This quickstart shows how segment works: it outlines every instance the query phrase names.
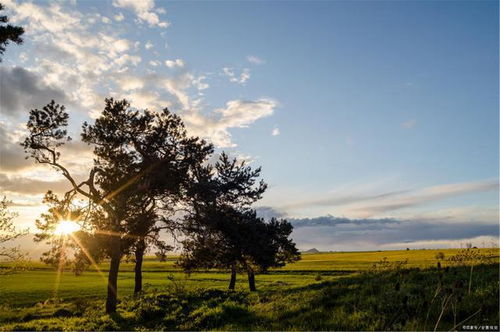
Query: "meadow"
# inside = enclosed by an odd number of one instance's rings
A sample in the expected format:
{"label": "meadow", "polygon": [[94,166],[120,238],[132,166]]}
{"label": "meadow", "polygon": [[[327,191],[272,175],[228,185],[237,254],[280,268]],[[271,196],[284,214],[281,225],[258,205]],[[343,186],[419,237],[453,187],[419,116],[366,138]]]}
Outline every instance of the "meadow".
{"label": "meadow", "polygon": [[[118,281],[120,302],[117,315],[104,315],[103,304],[106,292],[107,262],[76,276],[68,270],[59,276],[51,267],[38,262],[32,262],[30,270],[0,275],[0,325],[2,330],[135,330],[191,330],[212,329],[235,330],[427,330],[460,329],[462,325],[498,326],[498,297],[499,293],[498,250],[479,249],[480,252],[494,257],[488,261],[476,262],[471,279],[469,265],[453,264],[446,259],[458,253],[458,249],[441,250],[415,250],[303,254],[301,261],[256,276],[258,292],[248,292],[246,276],[239,274],[235,291],[227,291],[229,273],[221,271],[201,271],[187,276],[175,267],[175,257],[170,257],[165,263],[148,256],[144,264],[145,292],[139,297],[133,297],[134,276],[132,262],[122,263]],[[438,269],[436,255],[439,251],[446,255]]]}

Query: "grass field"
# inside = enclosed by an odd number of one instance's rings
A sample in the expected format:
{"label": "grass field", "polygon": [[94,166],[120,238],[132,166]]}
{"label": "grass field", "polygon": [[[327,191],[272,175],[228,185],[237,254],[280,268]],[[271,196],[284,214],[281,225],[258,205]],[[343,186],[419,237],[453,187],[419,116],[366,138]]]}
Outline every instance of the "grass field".
{"label": "grass field", "polygon": [[[423,329],[425,306],[432,308],[431,320],[435,323],[439,314],[433,306],[437,304],[437,297],[447,294],[444,280],[448,278],[454,301],[468,297],[468,304],[481,306],[480,313],[471,319],[479,318],[498,325],[498,310],[490,311],[498,306],[498,249],[493,262],[475,268],[473,293],[462,294],[463,285],[455,287],[457,282],[468,284],[468,266],[446,268],[446,260],[440,270],[436,269],[436,253],[443,252],[446,258],[456,254],[458,249],[425,250],[304,254],[301,261],[256,276],[258,293],[247,293],[246,277],[238,275],[237,292],[226,292],[230,274],[219,271],[204,271],[187,276],[175,267],[175,256],[163,263],[149,257],[144,264],[145,301],[132,298],[134,282],[133,263],[122,262],[119,278],[119,296],[122,301],[119,318],[103,318],[102,304],[106,291],[107,263],[99,265],[100,273],[94,268],[77,277],[68,270],[59,277],[54,270],[38,262],[32,262],[32,270],[0,275],[0,307],[4,309],[0,314],[0,325],[4,329],[133,329],[139,327],[157,329],[330,329]],[[385,257],[390,262],[407,260],[404,271],[371,271],[372,266]],[[449,298],[449,312],[455,312],[453,319],[448,311],[442,316],[443,326],[450,327],[457,318],[456,309],[461,307],[460,317],[473,314],[456,303],[454,308]],[[403,321],[386,316],[399,305],[401,300],[416,313],[402,312]],[[152,320],[145,323],[143,315],[153,315]],[[63,312],[71,318],[56,318]],[[153,308],[142,308],[145,302]],[[180,311],[172,317],[172,310]],[[389,295],[395,297],[387,303]]]}
{"label": "grass field", "polygon": [[[321,273],[323,281],[333,280],[338,277],[369,269],[373,264],[385,257],[390,261],[400,261],[408,258],[408,267],[418,267],[422,268],[434,266],[436,262],[435,254],[442,251],[447,257],[454,254],[459,250],[453,249],[445,250],[428,250],[324,253],[314,254],[304,254],[300,261],[272,271],[268,274],[257,275],[257,287],[266,289],[277,284],[288,287],[302,286],[314,283],[317,275]],[[32,262],[32,270],[14,274],[0,275],[0,305],[7,305],[15,307],[33,305],[53,297],[58,297],[67,300],[78,298],[102,298],[106,294],[107,263],[99,264],[100,274],[93,266],[81,276],[76,276],[68,270],[61,275],[59,282],[53,268],[39,262]],[[175,267],[175,257],[169,259],[165,262],[160,262],[151,256],[145,259],[143,270],[143,281],[150,288],[167,287],[173,282],[166,279],[168,275],[172,275],[177,283],[181,283],[188,288],[212,288],[225,289],[229,281],[229,274],[219,271],[214,271],[206,273],[195,273],[187,276]],[[119,295],[124,296],[132,295],[134,285],[133,262],[122,262],[121,267],[121,272],[119,276]],[[237,287],[244,290],[247,286],[245,276],[239,275]]]}

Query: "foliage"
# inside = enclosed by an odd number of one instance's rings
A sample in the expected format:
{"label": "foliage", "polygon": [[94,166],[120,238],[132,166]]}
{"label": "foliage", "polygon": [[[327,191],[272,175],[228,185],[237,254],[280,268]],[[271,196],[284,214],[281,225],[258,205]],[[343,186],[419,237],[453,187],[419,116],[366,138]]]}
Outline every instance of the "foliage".
{"label": "foliage", "polygon": [[498,252],[496,254],[492,248],[486,251],[475,248],[465,248],[467,249],[462,249],[458,251],[455,255],[450,256],[447,260],[450,264],[455,265],[472,265],[482,263],[488,263],[492,261],[496,256],[497,258]]}
{"label": "foliage", "polygon": [[7,269],[1,269],[0,273],[6,273],[25,268],[25,258],[26,254],[18,247],[5,247],[4,244],[15,239],[27,234],[28,230],[17,230],[14,224],[14,220],[17,216],[16,213],[9,211],[8,207],[10,203],[5,196],[0,202],[0,261],[9,261],[17,263],[12,265]]}
{"label": "foliage", "polygon": [[435,256],[436,259],[439,260],[444,260],[445,256],[446,255],[442,252],[438,252]]}
{"label": "foliage", "polygon": [[468,245],[466,249],[463,249],[459,251],[454,255],[448,258],[448,261],[453,265],[463,266],[468,265],[470,266],[469,278],[468,283],[468,292],[470,295],[473,279],[473,275],[474,265],[481,264],[490,263],[494,258],[498,257],[498,250],[496,257],[494,251],[490,249],[486,252],[480,250],[476,248],[472,248],[472,245]]}
{"label": "foliage", "polygon": [[[81,201],[76,203],[74,199],[75,193],[73,192],[62,199],[49,190],[44,197],[43,201],[48,207],[47,213],[41,213],[41,219],[35,220],[35,224],[38,230],[34,237],[34,242],[40,242],[44,241],[50,248],[40,256],[41,261],[53,267],[59,268],[61,271],[70,266],[76,275],[80,275],[87,267],[96,262],[101,261],[105,256],[105,242],[99,234],[94,234],[89,231],[89,224],[100,221],[104,216],[97,210],[86,210]],[[53,233],[61,220],[70,220],[79,224],[82,228],[72,234],[61,234],[57,235]]]}
{"label": "foliage", "polygon": [[[5,15],[0,15],[0,62],[3,61],[1,57],[4,53],[8,44],[11,42],[18,44],[22,44],[23,40],[20,36],[24,34],[24,29],[18,26],[14,26],[10,24],[6,24],[8,21],[8,17]],[[4,10],[5,8],[0,2],[0,11]]]}
{"label": "foliage", "polygon": [[285,220],[273,219],[267,222],[257,216],[255,211],[250,208],[251,204],[260,199],[267,187],[263,181],[257,182],[261,172],[260,168],[253,170],[243,161],[239,162],[235,159],[231,159],[223,152],[215,165],[203,165],[194,170],[192,183],[189,188],[190,208],[184,219],[183,231],[188,237],[182,242],[184,250],[180,259],[179,265],[188,273],[198,268],[216,268],[226,270],[230,269],[233,277],[228,288],[234,288],[236,270],[247,271],[249,278],[249,285],[251,289],[255,288],[254,279],[254,271],[263,272],[270,268],[283,266],[287,263],[298,260],[300,255],[294,244],[289,237],[293,227]]}
{"label": "foliage", "polygon": [[[78,183],[71,173],[60,161],[60,147],[70,139],[65,128],[68,124],[68,114],[64,107],[53,101],[41,109],[31,109],[27,127],[29,133],[23,143],[26,153],[38,163],[50,165],[57,170],[68,180],[73,188],[64,195],[61,205],[69,206],[77,194],[88,200],[88,215],[100,214],[104,218],[94,218],[90,229],[94,233],[108,238],[102,242],[111,260],[109,272],[108,297],[106,304],[109,313],[116,310],[118,272],[121,258],[135,248],[136,257],[143,257],[147,243],[146,237],[153,244],[167,248],[158,235],[161,229],[155,226],[160,216],[160,209],[162,213],[171,212],[180,198],[191,168],[205,161],[214,148],[201,139],[188,135],[180,118],[166,109],[159,112],[143,111],[132,109],[126,100],[116,101],[112,99],[106,99],[104,109],[93,125],[84,122],[82,130],[82,141],[93,146],[94,160],[87,179]],[[136,280],[141,281],[140,263]]]}

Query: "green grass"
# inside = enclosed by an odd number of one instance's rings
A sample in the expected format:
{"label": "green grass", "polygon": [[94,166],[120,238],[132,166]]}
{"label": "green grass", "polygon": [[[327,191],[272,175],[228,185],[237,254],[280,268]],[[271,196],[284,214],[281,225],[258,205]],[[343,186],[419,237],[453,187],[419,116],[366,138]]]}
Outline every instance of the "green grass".
{"label": "green grass", "polygon": [[[103,314],[103,302],[106,291],[107,263],[100,264],[101,275],[94,269],[76,277],[69,270],[62,274],[58,283],[56,272],[41,263],[33,263],[33,270],[0,275],[0,329],[56,330],[60,329],[81,330],[185,329],[189,330],[212,329],[235,330],[384,330],[388,329],[411,330],[433,329],[439,317],[441,303],[451,294],[448,306],[442,316],[438,329],[450,329],[457,321],[480,311],[467,322],[498,324],[498,254],[495,263],[474,268],[472,291],[468,295],[469,267],[452,267],[437,269],[435,255],[440,251],[447,257],[456,254],[458,250],[412,250],[404,251],[326,253],[302,255],[302,261],[256,276],[258,292],[248,293],[245,275],[238,275],[237,292],[226,291],[229,280],[228,272],[214,271],[197,272],[187,276],[174,266],[175,256],[165,262],[159,262],[150,257],[145,260],[143,278],[145,286],[145,296],[139,300],[132,296],[134,282],[133,263],[122,262],[118,283],[120,302],[119,314],[111,317]],[[374,272],[369,269],[385,256],[390,262],[409,260],[404,270]]]}
{"label": "green grass", "polygon": [[[331,253],[303,254],[301,260],[293,264],[292,263],[281,269],[292,271],[298,270],[311,271],[363,271],[369,269],[375,263],[386,257],[390,261],[397,261],[408,260],[408,267],[418,267],[422,268],[435,266],[436,262],[435,256],[439,252],[443,252],[446,258],[457,253],[460,249],[434,249],[430,250],[405,250],[383,251],[357,252],[337,252]],[[480,249],[485,252],[490,249]]]}
{"label": "green grass", "polygon": [[[38,271],[37,270],[0,276],[0,305],[6,305],[13,307],[31,306],[53,297],[57,297],[69,301],[79,298],[102,298],[106,296],[106,280],[96,272],[87,272],[80,276],[74,276],[71,272],[67,272],[62,275],[58,284],[56,274],[51,271]],[[173,286],[173,282],[167,279],[167,275],[173,275],[175,283],[187,289],[209,288],[226,289],[229,282],[229,275],[225,273],[194,273],[188,276],[180,272],[171,273],[151,272],[144,272],[143,276],[146,287],[153,288],[167,288]],[[257,288],[271,288],[277,285],[283,286],[299,286],[309,284],[314,282],[315,275],[287,274],[268,274],[257,276]],[[130,272],[120,272],[118,282],[119,287],[118,292],[120,296],[128,296],[133,294],[134,282],[134,274]],[[237,288],[243,289],[247,287],[246,280],[242,274],[238,278]],[[327,276],[327,281],[335,277]]]}
{"label": "green grass", "polygon": [[[430,267],[436,264],[435,256],[437,252],[442,252],[448,257],[456,253],[458,249],[426,250],[368,252],[351,252],[304,254],[300,261],[272,271],[268,274],[257,275],[257,287],[264,288],[278,284],[285,285],[289,287],[301,286],[313,283],[318,273],[322,274],[322,280],[330,280],[346,273],[353,273],[367,270],[375,263],[385,257],[390,261],[400,261],[408,258],[408,267]],[[58,283],[56,273],[53,268],[40,262],[32,262],[33,270],[14,274],[0,275],[0,305],[7,305],[15,307],[33,305],[53,297],[58,297],[67,300],[78,298],[102,298],[106,294],[107,263],[103,263],[98,266],[101,273],[92,268],[80,276],[75,276],[69,271],[64,271]],[[166,277],[171,274],[188,289],[205,288],[214,288],[225,289],[229,281],[229,276],[227,272],[213,271],[206,273],[193,273],[189,277],[177,269],[174,264],[176,257],[169,258],[166,262],[160,262],[152,257],[146,257],[143,268],[143,282],[151,287],[162,287],[171,283]],[[121,265],[118,284],[120,296],[127,296],[132,294],[134,284],[133,263],[124,261]],[[246,285],[245,276],[239,275],[237,286],[244,289]]]}

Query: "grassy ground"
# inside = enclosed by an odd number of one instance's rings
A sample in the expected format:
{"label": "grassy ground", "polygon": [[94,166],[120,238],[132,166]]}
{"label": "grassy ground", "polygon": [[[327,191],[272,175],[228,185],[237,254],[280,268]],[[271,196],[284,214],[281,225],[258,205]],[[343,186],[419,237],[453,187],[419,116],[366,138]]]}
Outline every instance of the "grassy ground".
{"label": "grassy ground", "polygon": [[[476,266],[473,271],[471,292],[468,291],[470,268],[466,266],[436,268],[436,253],[442,251],[446,258],[456,254],[458,250],[413,250],[401,251],[305,254],[298,263],[257,276],[257,293],[247,293],[246,279],[242,275],[238,276],[237,292],[226,292],[229,274],[215,271],[195,273],[187,277],[175,268],[173,259],[163,263],[148,258],[144,265],[145,295],[139,299],[132,297],[133,283],[133,263],[122,264],[119,280],[120,309],[118,315],[111,317],[102,314],[102,303],[106,289],[106,263],[98,267],[104,272],[88,271],[77,277],[67,270],[57,282],[57,274],[43,265],[36,263],[33,270],[0,276],[0,329],[10,330],[15,329],[41,330],[60,329],[78,330],[141,329],[197,330],[201,329],[282,330],[433,330],[437,322],[438,329],[449,329],[468,317],[467,323],[498,325],[498,250],[494,264]],[[373,270],[373,265],[385,257],[390,262],[408,260],[403,270],[386,266]]]}
{"label": "grassy ground", "polygon": [[[397,261],[408,260],[407,267],[430,267],[436,264],[436,252],[443,252],[446,258],[457,253],[456,249],[446,250],[427,250],[325,253],[315,254],[304,254],[300,261],[272,271],[267,275],[257,275],[257,287],[266,288],[278,283],[292,287],[308,285],[314,282],[318,274],[322,275],[322,280],[332,280],[348,273],[354,273],[370,269],[372,265],[385,257],[390,261]],[[59,280],[53,268],[40,262],[32,262],[32,271],[5,275],[0,275],[0,305],[7,305],[11,307],[28,306],[56,297],[71,300],[78,298],[102,298],[106,294],[107,263],[103,263],[98,266],[100,273],[94,267],[80,276],[74,276],[69,270],[62,274]],[[165,262],[160,262],[149,256],[144,263],[143,274],[144,283],[152,287],[163,287],[173,283],[167,279],[167,275],[172,275],[177,283],[182,283],[187,289],[202,288],[212,288],[225,289],[229,281],[229,274],[216,271],[205,273],[194,273],[188,277],[175,267],[175,257],[170,258]],[[135,265],[131,262],[122,262],[121,267],[121,272],[119,276],[119,295],[128,296],[133,293],[134,279],[133,269]],[[245,277],[241,274],[237,286],[242,289],[246,288]]]}

